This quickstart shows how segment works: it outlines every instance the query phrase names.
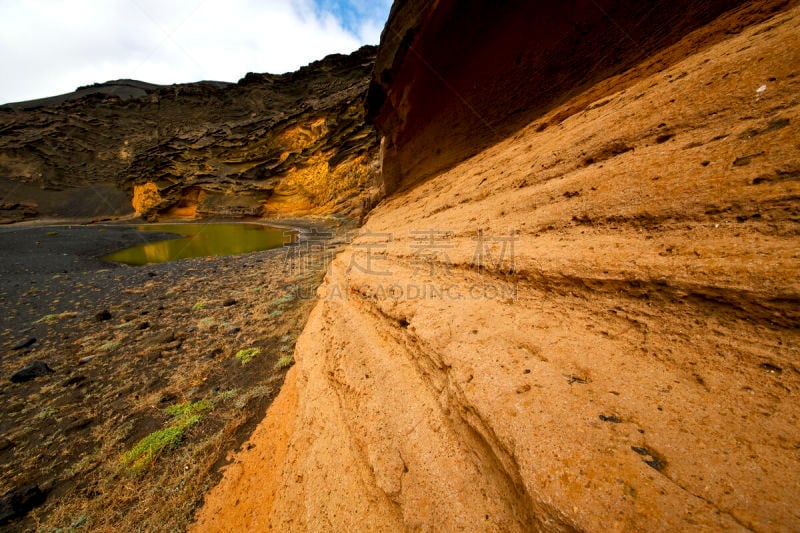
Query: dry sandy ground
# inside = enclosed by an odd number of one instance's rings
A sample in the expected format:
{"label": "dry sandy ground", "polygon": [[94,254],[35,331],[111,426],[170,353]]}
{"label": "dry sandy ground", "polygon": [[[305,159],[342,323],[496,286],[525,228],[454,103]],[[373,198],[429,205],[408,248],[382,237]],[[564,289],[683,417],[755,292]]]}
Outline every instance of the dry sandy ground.
{"label": "dry sandy ground", "polygon": [[[580,113],[538,132],[537,123],[447,172],[390,198],[371,213],[363,235],[336,259],[320,291],[321,298],[296,346],[295,365],[272,409],[198,515],[195,531],[527,530],[646,531],[711,530],[794,531],[800,529],[800,407],[795,396],[800,384],[800,246],[800,9],[794,8],[616,92],[610,91]],[[511,229],[515,231],[514,251],[504,247]]]}

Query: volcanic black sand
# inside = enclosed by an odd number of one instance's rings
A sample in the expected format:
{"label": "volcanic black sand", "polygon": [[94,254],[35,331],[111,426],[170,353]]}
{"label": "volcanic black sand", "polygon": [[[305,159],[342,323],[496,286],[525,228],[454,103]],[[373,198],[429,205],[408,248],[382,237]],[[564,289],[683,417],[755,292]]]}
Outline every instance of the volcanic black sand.
{"label": "volcanic black sand", "polygon": [[[48,226],[22,228],[8,227],[0,228],[0,306],[2,329],[10,328],[12,336],[15,328],[25,329],[31,319],[35,320],[52,311],[55,294],[63,294],[68,290],[67,298],[60,298],[54,308],[66,311],[73,311],[78,302],[82,291],[76,289],[76,283],[90,279],[100,283],[104,280],[113,280],[118,265],[102,261],[100,257],[114,251],[141,243],[177,237],[173,234],[137,231],[133,228],[122,226]],[[129,275],[138,277],[145,273],[130,268]],[[39,295],[34,298],[26,298],[33,295]]]}
{"label": "volcanic black sand", "polygon": [[[97,257],[131,245],[172,236],[111,225],[93,226],[3,227],[0,231],[0,466],[0,497],[23,486],[38,485],[46,495],[46,501],[23,518],[10,522],[13,529],[32,529],[35,524],[65,528],[80,520],[92,529],[183,529],[208,485],[213,484],[228,453],[246,439],[280,387],[299,333],[312,306],[315,290],[340,239],[299,245],[234,256],[200,258],[136,267],[103,262]],[[169,407],[190,405],[193,401],[209,407],[173,447],[167,447],[135,473],[122,458],[142,440],[172,423]],[[11,374],[39,360],[55,372],[24,383],[11,383]],[[318,223],[293,221],[291,225],[343,235],[348,224],[330,220]],[[258,355],[246,364],[236,354],[252,347]]]}

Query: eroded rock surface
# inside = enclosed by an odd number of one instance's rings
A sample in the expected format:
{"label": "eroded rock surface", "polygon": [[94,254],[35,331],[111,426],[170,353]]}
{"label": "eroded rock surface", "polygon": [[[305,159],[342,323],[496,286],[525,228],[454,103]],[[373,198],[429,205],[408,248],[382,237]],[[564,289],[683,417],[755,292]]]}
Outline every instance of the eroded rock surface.
{"label": "eroded rock surface", "polygon": [[[197,530],[301,530],[640,531],[724,530],[787,531],[799,529],[800,409],[795,397],[800,384],[800,296],[798,242],[800,174],[800,9],[795,4],[762,2],[745,5],[537,117],[517,133],[432,178],[407,185],[372,212],[361,236],[336,258],[319,293],[321,298],[296,346],[296,362],[276,403],[252,438],[253,448],[240,452],[198,517]],[[391,88],[411,95],[413,80]]]}
{"label": "eroded rock surface", "polygon": [[[498,142],[525,125],[560,106],[560,114],[550,114],[553,126],[600,98],[607,89],[596,84],[635,67],[629,80],[659,71],[685,58],[686,54],[725,36],[725,32],[702,32],[671,53],[661,53],[655,63],[642,61],[713,21],[720,14],[739,5],[733,30],[762,19],[786,5],[787,1],[744,2],[740,0],[631,2],[618,0],[581,0],[549,3],[533,2],[506,3],[412,0],[395,3],[382,38],[368,100],[368,116],[386,136],[383,175],[387,193],[429,177]],[[549,124],[541,121],[538,126],[545,129]],[[626,83],[623,77],[614,86]]]}
{"label": "eroded rock surface", "polygon": [[134,211],[145,216],[230,217],[234,218],[299,214],[313,212],[359,214],[368,200],[368,191],[377,168],[377,138],[372,127],[364,123],[363,102],[374,60],[375,47],[365,47],[349,56],[333,55],[294,72],[281,75],[249,74],[237,83],[205,82],[161,87],[127,79],[78,89],[75,93],[40,100],[0,106],[0,192],[4,199],[0,207],[0,219],[10,222],[37,216],[91,217],[120,215]]}

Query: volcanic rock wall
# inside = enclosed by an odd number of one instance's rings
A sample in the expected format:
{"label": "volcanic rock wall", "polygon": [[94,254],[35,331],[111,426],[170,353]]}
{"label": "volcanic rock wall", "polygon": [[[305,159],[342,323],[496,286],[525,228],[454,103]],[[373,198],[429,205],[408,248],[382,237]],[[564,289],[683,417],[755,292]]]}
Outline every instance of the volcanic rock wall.
{"label": "volcanic rock wall", "polygon": [[[514,134],[424,182],[404,170],[397,178],[404,187],[373,210],[360,236],[333,263],[295,354],[296,362],[277,401],[198,515],[197,531],[257,530],[292,531],[571,531],[792,531],[800,529],[800,403],[800,281],[800,7],[784,2],[749,2],[537,117]],[[447,117],[432,113],[423,135],[437,130],[441,137],[424,148],[402,120],[380,122],[383,134],[398,141],[386,162],[421,161],[447,145],[469,140]],[[418,78],[387,79],[389,112],[421,113],[418,108],[391,104],[392,95],[416,95]],[[551,84],[549,77],[516,78],[510,80],[531,90]],[[667,13],[672,20],[696,16],[683,1]],[[473,32],[465,31],[451,49],[472,50]],[[454,67],[474,63],[469,53],[451,54]],[[396,9],[383,37],[390,38],[399,19]],[[486,141],[479,127],[475,146]]]}
{"label": "volcanic rock wall", "polygon": [[[395,3],[381,43],[368,102],[368,116],[386,136],[383,175],[387,193],[406,183],[413,183],[439,172],[491,145],[610,76],[622,72],[716,18],[721,12],[743,2],[739,0],[657,0],[645,3],[613,0],[573,0],[566,2],[496,2],[445,0],[412,0]],[[591,93],[553,119],[556,124],[595,98]],[[680,58],[664,57],[660,69]],[[775,2],[770,2],[766,9],[775,9]],[[543,129],[549,125],[543,122],[538,125]]]}
{"label": "volcanic rock wall", "polygon": [[349,56],[334,55],[285,75],[249,74],[237,83],[204,82],[166,87],[125,80],[81,88],[74,93],[46,99],[0,106],[0,192],[5,200],[0,213],[8,221],[35,214],[54,216],[108,216],[134,211],[145,216],[236,217],[332,212],[358,215],[365,205],[377,167],[377,135],[364,121],[363,102],[374,60],[375,47],[365,47]]}

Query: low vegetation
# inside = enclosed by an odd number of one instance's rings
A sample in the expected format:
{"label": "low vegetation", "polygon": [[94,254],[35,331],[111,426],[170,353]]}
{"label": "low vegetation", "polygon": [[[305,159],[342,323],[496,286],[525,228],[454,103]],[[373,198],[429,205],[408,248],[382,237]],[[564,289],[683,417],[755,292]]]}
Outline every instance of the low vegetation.
{"label": "low vegetation", "polygon": [[243,366],[249,363],[254,358],[260,354],[260,348],[246,348],[238,351],[235,357],[240,361]]}
{"label": "low vegetation", "polygon": [[146,468],[162,453],[176,448],[182,440],[186,431],[204,418],[204,414],[213,408],[213,403],[207,399],[196,402],[189,402],[173,405],[164,410],[171,418],[167,427],[152,433],[143,438],[130,450],[122,456],[122,461],[132,474],[138,474]]}
{"label": "low vegetation", "polygon": [[152,433],[141,440],[129,451],[123,455],[122,462],[129,468],[131,472],[137,474],[152,463],[163,451],[172,449],[176,447],[182,439],[186,428],[182,426],[172,426]]}
{"label": "low vegetation", "polygon": [[293,354],[286,354],[281,356],[275,365],[275,369],[281,369],[286,368],[292,365],[294,361]]}

